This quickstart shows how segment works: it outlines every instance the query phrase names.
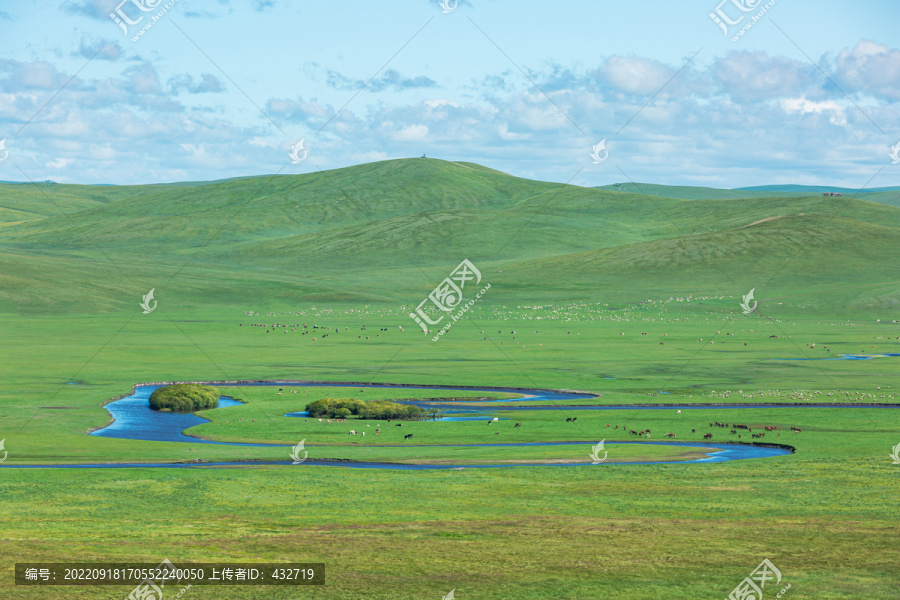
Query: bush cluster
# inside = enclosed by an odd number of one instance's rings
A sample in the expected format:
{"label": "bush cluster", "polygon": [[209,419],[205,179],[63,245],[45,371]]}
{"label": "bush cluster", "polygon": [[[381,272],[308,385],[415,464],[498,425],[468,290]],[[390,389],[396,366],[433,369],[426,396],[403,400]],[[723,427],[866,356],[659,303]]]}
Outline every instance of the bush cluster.
{"label": "bush cluster", "polygon": [[357,399],[337,399],[326,398],[307,404],[306,409],[312,417],[343,418],[354,415],[361,419],[375,419],[420,420],[426,417],[426,411],[413,405],[401,404],[385,400],[378,400],[365,402]]}
{"label": "bush cluster", "polygon": [[175,384],[159,388],[152,393],[149,400],[151,408],[155,410],[168,410],[174,412],[190,412],[203,409],[214,408],[218,407],[219,391],[211,386],[199,384]]}

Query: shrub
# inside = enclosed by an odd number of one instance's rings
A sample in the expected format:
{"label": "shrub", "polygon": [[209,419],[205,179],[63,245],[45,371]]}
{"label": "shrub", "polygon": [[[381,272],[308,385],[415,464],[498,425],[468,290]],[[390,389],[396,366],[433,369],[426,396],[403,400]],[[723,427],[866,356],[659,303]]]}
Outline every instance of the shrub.
{"label": "shrub", "polygon": [[219,391],[211,386],[199,384],[174,384],[159,388],[150,395],[150,407],[155,410],[178,412],[191,412],[198,410],[218,407]]}
{"label": "shrub", "polygon": [[343,418],[352,415],[356,415],[361,419],[380,419],[420,420],[426,417],[426,411],[413,405],[402,404],[384,400],[380,400],[364,402],[356,399],[337,399],[326,398],[307,404],[306,409],[312,417]]}

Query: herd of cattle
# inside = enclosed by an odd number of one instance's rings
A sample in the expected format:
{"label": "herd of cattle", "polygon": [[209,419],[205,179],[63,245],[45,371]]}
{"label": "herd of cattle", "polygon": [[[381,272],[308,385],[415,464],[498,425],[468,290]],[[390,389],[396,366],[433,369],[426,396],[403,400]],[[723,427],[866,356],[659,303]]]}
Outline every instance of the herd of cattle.
{"label": "herd of cattle", "polygon": [[[335,335],[341,332],[341,328],[339,327],[312,325],[311,329],[306,323],[295,323],[287,324],[278,322],[273,324],[263,323],[250,323],[249,327],[260,327],[265,328],[266,333],[281,331],[284,333],[293,332],[300,330],[302,335],[317,334],[323,339],[330,336],[332,328]],[[388,332],[390,328],[377,328],[381,332]],[[402,326],[396,326],[401,333],[405,331]],[[365,324],[359,330],[364,332],[367,331]],[[349,332],[350,327],[344,327],[343,330]],[[358,335],[358,339],[362,339],[364,335]],[[380,338],[380,332],[374,336]],[[365,339],[371,339],[366,334]],[[316,336],[311,339],[316,342]],[[243,327],[243,322],[238,325]]]}
{"label": "herd of cattle", "polygon": [[[718,422],[710,422],[709,427],[715,427],[730,428],[730,433],[737,435],[738,439],[742,439],[742,434],[737,430],[744,430],[748,433],[750,433],[752,438],[763,438],[767,432],[776,431],[776,436],[780,436],[780,432],[781,428],[776,426],[755,426],[758,429],[763,429],[764,431],[757,433],[753,433],[754,426],[740,424],[736,424],[730,425],[726,423]],[[641,437],[649,437],[652,432],[648,427],[639,431],[634,429],[629,430],[629,434]],[[713,433],[705,433],[702,439],[713,439]],[[666,433],[665,438],[677,438],[676,433]],[[801,433],[801,428],[792,426],[790,429],[796,433]],[[692,429],[691,433],[696,435],[696,429]],[[606,424],[607,428],[614,427],[610,424]],[[619,426],[615,424],[614,429],[619,429]],[[627,426],[621,426],[624,432]],[[566,419],[567,422],[575,419]]]}
{"label": "herd of cattle", "polygon": [[[764,430],[758,433],[753,433],[754,426],[742,424],[731,424],[720,422],[710,422],[708,427],[716,427],[729,429],[731,434],[741,439],[742,435],[739,431],[750,433],[752,438],[763,438],[767,432],[776,432],[776,436],[780,436],[781,427],[771,425],[755,426],[755,428]],[[649,438],[652,432],[650,428],[638,430],[630,429],[629,433],[636,436]],[[791,425],[790,430],[796,433],[800,433],[802,429]],[[665,438],[677,438],[676,433],[665,433]],[[713,433],[707,433],[703,435],[703,439],[713,439]],[[498,422],[499,418],[487,419],[488,425]],[[619,429],[619,425],[606,424],[606,428]],[[566,422],[577,422],[577,417],[566,418]],[[412,438],[413,434],[404,435],[404,441]],[[514,428],[522,427],[522,423],[516,421]],[[349,435],[357,435],[357,430],[350,430]],[[343,422],[345,419],[334,419],[335,422]],[[402,423],[396,423],[395,427],[402,427]],[[696,435],[696,429],[692,429],[691,433]],[[626,426],[622,425],[621,429],[625,432]],[[380,427],[375,433],[380,435]],[[499,435],[499,430],[494,434]],[[364,437],[365,432],[361,432]]]}
{"label": "herd of cattle", "polygon": [[[741,424],[731,424],[720,422],[711,422],[708,426],[713,427],[730,428],[730,434],[737,435],[739,440],[742,436],[738,430],[744,430],[748,433],[750,433],[752,438],[763,438],[767,432],[777,432],[776,437],[780,436],[781,428],[776,426],[756,426],[757,429],[763,429],[764,431],[757,433],[753,433],[753,426]],[[790,429],[796,433],[801,433],[801,428],[792,426]],[[704,439],[712,438],[712,433],[704,434]]]}

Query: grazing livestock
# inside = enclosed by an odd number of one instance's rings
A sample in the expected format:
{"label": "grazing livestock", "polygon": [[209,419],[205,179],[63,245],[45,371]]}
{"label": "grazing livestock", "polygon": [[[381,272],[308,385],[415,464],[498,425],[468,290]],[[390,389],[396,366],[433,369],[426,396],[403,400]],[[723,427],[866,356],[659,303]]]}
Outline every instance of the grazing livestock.
{"label": "grazing livestock", "polygon": [[514,427],[520,427],[521,425],[521,423],[516,423]]}
{"label": "grazing livestock", "polygon": [[404,439],[407,440],[413,437],[413,434],[408,434],[404,436]]}
{"label": "grazing livestock", "polygon": [[708,433],[703,436],[704,439],[710,439],[714,436],[710,433]]}
{"label": "grazing livestock", "polygon": [[631,429],[630,432],[630,434],[638,435],[638,433],[633,429]]}
{"label": "grazing livestock", "polygon": [[399,423],[394,426],[398,427],[401,427],[402,425],[403,424]]}
{"label": "grazing livestock", "polygon": [[665,437],[670,438],[676,438],[676,435],[673,433],[667,433],[666,432]]}

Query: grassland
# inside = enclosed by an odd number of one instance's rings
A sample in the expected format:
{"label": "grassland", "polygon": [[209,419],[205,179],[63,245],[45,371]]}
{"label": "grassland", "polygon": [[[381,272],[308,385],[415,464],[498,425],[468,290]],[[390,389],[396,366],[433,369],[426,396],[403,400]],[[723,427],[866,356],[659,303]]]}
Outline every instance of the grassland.
{"label": "grassland", "polygon": [[[9,454],[5,464],[287,460],[286,449],[131,441],[86,435],[109,421],[103,403],[146,381],[306,380],[577,389],[599,394],[587,404],[706,403],[697,410],[513,411],[525,401],[511,399],[494,412],[506,422],[409,422],[364,442],[331,424],[280,416],[337,390],[306,388],[280,397],[274,388],[223,388],[248,404],[204,412],[211,421],[188,432],[208,439],[293,445],[304,438],[311,458],[466,462],[573,460],[600,440],[634,440],[621,428],[652,428],[654,441],[670,430],[684,442],[712,430],[715,443],[736,438],[709,421],[779,426],[781,435],[764,441],[791,444],[797,453],[776,458],[715,464],[552,466],[452,471],[379,471],[300,465],[173,469],[0,469],[1,597],[34,598],[34,591],[9,584],[16,561],[313,561],[327,564],[327,586],[314,589],[193,587],[189,598],[439,598],[455,587],[457,598],[721,598],[768,556],[792,585],[784,599],[892,598],[896,590],[898,468],[887,455],[900,438],[896,408],[716,407],[725,403],[810,403],[897,404],[899,357],[831,361],[839,355],[899,353],[898,208],[864,200],[801,196],[686,200],[530,182],[475,165],[426,160],[384,162],[304,177],[260,178],[195,185],[142,187],[0,186],[7,199],[0,235],[0,332],[6,351],[0,379],[0,436]],[[466,256],[493,287],[439,342],[431,342],[406,315]],[[41,589],[41,598],[120,598],[128,588]],[[678,458],[684,449],[609,444],[610,456]],[[340,394],[369,398],[436,397],[434,391],[347,389]],[[446,448],[497,442],[583,441],[583,447]],[[754,286],[761,314],[742,315],[738,302]],[[159,308],[145,315],[137,304],[154,287]],[[328,338],[302,333],[302,323],[332,331]],[[278,322],[301,327],[253,327]]]}

